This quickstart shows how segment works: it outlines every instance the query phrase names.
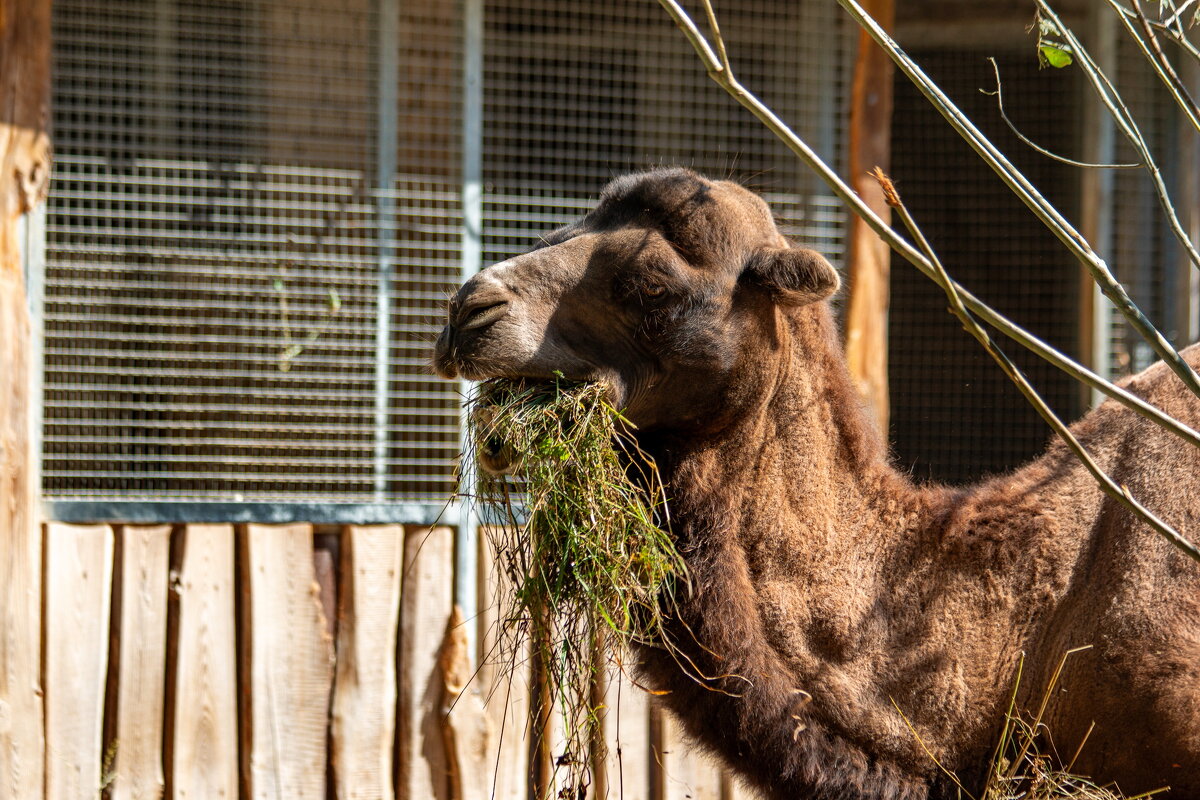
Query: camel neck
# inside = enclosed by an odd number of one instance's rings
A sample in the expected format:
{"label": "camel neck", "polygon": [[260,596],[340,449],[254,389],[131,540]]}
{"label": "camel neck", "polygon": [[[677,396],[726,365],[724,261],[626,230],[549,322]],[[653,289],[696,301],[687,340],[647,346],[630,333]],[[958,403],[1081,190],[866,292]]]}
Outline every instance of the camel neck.
{"label": "camel neck", "polygon": [[846,664],[872,664],[876,616],[889,604],[890,566],[917,536],[935,526],[949,490],[919,490],[889,467],[881,438],[865,416],[843,365],[827,309],[790,319],[790,337],[781,337],[774,364],[765,358],[757,371],[759,386],[748,389],[744,413],[715,436],[661,441],[655,453],[666,478],[675,534],[691,572],[693,592],[681,609],[680,643],[698,674],[681,676],[677,660],[650,653],[645,661],[651,682],[670,692],[666,700],[701,739],[721,719],[729,735],[711,744],[735,759],[760,760],[764,776],[786,763],[796,779],[788,789],[817,796],[866,797],[887,793],[920,798],[926,791],[929,763],[903,746],[869,770],[832,772],[820,766],[827,761],[857,762],[866,757],[855,736],[875,723],[837,718],[842,712],[825,693],[806,708],[803,700]]}
{"label": "camel neck", "polygon": [[741,531],[741,545],[751,551],[760,544],[755,536],[777,536],[780,520],[789,520],[810,556],[827,549],[826,557],[847,556],[846,539],[851,536],[859,550],[883,545],[889,537],[902,535],[931,514],[954,492],[938,487],[918,488],[891,466],[883,438],[870,420],[846,370],[828,305],[818,304],[782,320],[774,351],[756,356],[757,362],[741,372],[756,378],[731,394],[740,411],[716,434],[670,439],[651,449],[664,467],[676,515],[719,513]]}

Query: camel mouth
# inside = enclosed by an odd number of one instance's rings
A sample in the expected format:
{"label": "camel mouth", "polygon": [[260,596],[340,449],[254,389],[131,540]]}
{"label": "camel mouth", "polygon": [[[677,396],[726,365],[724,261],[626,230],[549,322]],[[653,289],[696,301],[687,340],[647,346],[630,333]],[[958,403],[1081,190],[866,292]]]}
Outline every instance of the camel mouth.
{"label": "camel mouth", "polygon": [[[613,388],[608,381],[568,379],[559,373],[551,377],[492,377],[481,382],[469,405],[469,419],[476,462],[483,472],[496,476],[519,474],[525,466],[525,456],[536,459],[544,458],[547,447],[562,446],[557,440],[573,427],[579,414],[587,416],[578,406],[554,408],[557,401],[589,386],[588,394],[610,406]],[[559,419],[551,427],[556,431],[547,438],[546,430],[536,435],[532,432],[540,427],[535,419],[547,420],[547,414]],[[575,455],[564,450],[556,456],[564,460]]]}
{"label": "camel mouth", "polygon": [[[477,445],[476,459],[480,467],[486,472],[494,476],[500,476],[514,474],[520,467],[521,461],[513,444],[498,432],[494,432],[481,438]],[[477,409],[477,414],[486,413],[491,410],[494,415],[494,410],[486,409]],[[477,421],[477,430],[486,430]]]}

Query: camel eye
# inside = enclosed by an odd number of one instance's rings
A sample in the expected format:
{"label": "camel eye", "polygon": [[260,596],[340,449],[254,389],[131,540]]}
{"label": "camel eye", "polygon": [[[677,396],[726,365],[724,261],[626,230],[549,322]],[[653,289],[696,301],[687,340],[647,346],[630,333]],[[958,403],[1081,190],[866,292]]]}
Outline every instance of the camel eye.
{"label": "camel eye", "polygon": [[666,287],[660,284],[648,284],[642,289],[643,293],[646,297],[654,299],[662,297],[666,292]]}

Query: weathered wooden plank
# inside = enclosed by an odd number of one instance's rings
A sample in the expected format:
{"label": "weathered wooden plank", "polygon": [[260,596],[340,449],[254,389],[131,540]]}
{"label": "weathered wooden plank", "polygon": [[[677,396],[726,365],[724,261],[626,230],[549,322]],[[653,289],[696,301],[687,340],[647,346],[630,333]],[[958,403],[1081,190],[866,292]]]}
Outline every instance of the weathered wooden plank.
{"label": "weathered wooden plank", "polygon": [[449,776],[441,723],[442,678],[438,663],[439,651],[451,612],[453,579],[453,531],[444,527],[411,526],[407,528],[405,537],[398,651],[399,658],[396,763],[396,787],[401,800],[441,800],[449,796]]}
{"label": "weathered wooden plank", "polygon": [[761,800],[762,797],[758,791],[747,786],[740,778],[733,775],[727,768],[724,772],[722,790],[722,800]]}
{"label": "weathered wooden plank", "polygon": [[41,797],[44,790],[44,730],[41,682],[41,643],[42,531],[36,517],[34,468],[30,432],[29,362],[29,322],[19,266],[0,266],[0,474],[0,626],[4,639],[0,651],[0,797]]}
{"label": "weathered wooden plank", "polygon": [[110,621],[109,617],[113,556],[113,533],[107,525],[86,526],[51,523],[46,525],[45,584],[45,636],[46,796],[50,800],[75,800],[99,796],[103,761],[102,730]]}
{"label": "weathered wooden plank", "polygon": [[162,756],[167,627],[167,593],[169,581],[169,557],[172,528],[168,525],[150,526],[122,526],[117,532],[112,616],[113,624],[109,665],[109,693],[105,740],[107,752],[112,752],[110,800],[157,800],[162,797],[165,784]]}
{"label": "weathered wooden plank", "polygon": [[250,525],[241,532],[243,609],[246,617],[242,620],[243,653],[246,660],[242,732],[244,772],[250,798],[268,800],[284,797],[300,800],[324,800],[326,794],[327,724],[333,673],[333,651],[314,570],[312,526],[305,524],[277,525]]}
{"label": "weathered wooden plank", "polygon": [[42,798],[44,791],[44,714],[41,685],[42,530],[37,511],[37,469],[33,449],[31,333],[18,234],[20,218],[44,199],[49,180],[50,144],[46,131],[49,114],[50,82],[50,3],[42,0],[3,0],[0,4],[0,634],[0,798]]}
{"label": "weathered wooden plank", "polygon": [[[874,413],[877,425],[886,434],[888,427],[889,399],[887,375],[887,329],[891,255],[888,247],[857,215],[852,215],[847,259],[849,278],[845,344],[847,364],[860,393]],[[888,170],[890,159],[892,99],[892,62],[864,31],[860,31],[850,104],[849,171],[853,187],[874,212],[886,221],[891,217],[879,183],[867,173],[876,167]],[[887,29],[891,29],[894,16],[894,0],[863,0],[865,9]]]}
{"label": "weathered wooden plank", "polygon": [[167,796],[175,800],[233,799],[238,797],[238,743],[234,555],[234,531],[231,525],[188,525],[179,539],[173,558],[173,593],[168,644],[168,684],[166,734]]}
{"label": "weathered wooden plank", "polygon": [[527,653],[516,654],[502,651],[500,628],[513,591],[510,580],[496,569],[491,536],[501,536],[503,532],[483,530],[479,536],[478,579],[479,612],[478,617],[479,666],[478,681],[482,689],[487,714],[491,722],[493,742],[488,758],[487,777],[495,800],[526,800],[528,785],[528,746],[527,735],[529,723],[529,674]]}
{"label": "weathered wooden plank", "polygon": [[337,660],[332,709],[332,756],[336,797],[340,800],[390,800],[393,796],[393,752],[395,739],[396,683],[396,647],[400,600],[404,529],[400,525],[380,526],[347,526],[342,532]]}
{"label": "weathered wooden plank", "polygon": [[659,712],[658,729],[660,736],[655,744],[658,762],[661,766],[661,799],[666,800],[721,800],[721,770],[710,757],[693,749],[685,741],[679,725],[669,713]]}
{"label": "weathered wooden plank", "polygon": [[51,31],[50,4],[41,0],[5,0],[0,7],[0,255],[0,270],[19,269],[20,264],[11,259],[16,253],[15,220],[45,199],[49,184],[50,146],[47,130],[49,120]]}
{"label": "weathered wooden plank", "polygon": [[606,752],[604,764],[605,782],[609,797],[625,800],[650,800],[650,757],[648,696],[645,691],[634,686],[628,677],[624,676],[619,665],[612,664],[607,667],[603,699],[603,719]]}
{"label": "weathered wooden plank", "polygon": [[494,751],[493,730],[474,673],[474,663],[469,650],[466,622],[461,607],[454,605],[439,659],[443,682],[442,706],[445,711],[442,723],[450,780],[450,796],[458,800],[487,800],[491,799],[490,757]]}

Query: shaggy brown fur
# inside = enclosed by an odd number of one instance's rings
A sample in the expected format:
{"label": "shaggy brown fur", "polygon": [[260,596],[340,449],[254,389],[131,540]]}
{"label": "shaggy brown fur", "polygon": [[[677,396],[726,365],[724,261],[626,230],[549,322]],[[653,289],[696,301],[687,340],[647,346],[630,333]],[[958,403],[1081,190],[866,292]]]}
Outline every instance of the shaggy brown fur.
{"label": "shaggy brown fur", "polygon": [[[826,298],[837,288],[837,276],[818,254],[787,246],[761,200],[733,183],[709,181],[685,170],[666,170],[617,179],[586,218],[550,235],[542,248],[484,271],[458,292],[435,361],[442,375],[548,377],[554,372],[607,382],[666,475],[676,533],[695,588],[682,607],[676,638],[705,678],[698,681],[663,651],[645,650],[642,671],[693,736],[774,798],[920,798],[952,794],[950,788],[903,718],[940,762],[969,782],[978,781],[994,746],[1022,652],[1027,655],[1019,703],[1033,706],[1066,649],[1093,646],[1071,659],[1051,705],[1048,726],[1058,751],[1068,758],[1096,722],[1075,769],[1130,793],[1171,785],[1171,798],[1200,798],[1200,568],[1109,500],[1062,445],[1014,473],[965,489],[913,485],[890,466],[884,444],[865,417],[846,372]],[[1200,453],[1110,401],[1075,425],[1075,433],[1113,477],[1192,540],[1200,533]],[[1161,364],[1130,380],[1129,388],[1188,424],[1200,425],[1200,404]]]}

